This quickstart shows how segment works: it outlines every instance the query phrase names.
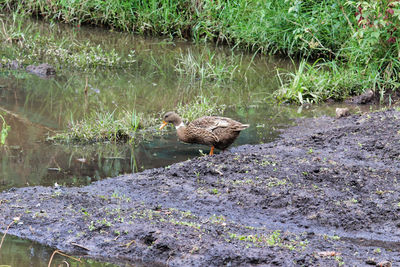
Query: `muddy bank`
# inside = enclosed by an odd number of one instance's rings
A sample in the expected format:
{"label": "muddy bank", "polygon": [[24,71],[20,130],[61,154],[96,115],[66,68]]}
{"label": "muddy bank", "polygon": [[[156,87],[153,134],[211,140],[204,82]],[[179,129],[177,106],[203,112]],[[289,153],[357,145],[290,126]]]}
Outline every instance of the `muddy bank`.
{"label": "muddy bank", "polygon": [[250,266],[254,265],[301,266],[356,266],[375,265],[385,260],[392,262],[394,267],[400,263],[400,163],[400,111],[391,110],[337,119],[326,117],[305,120],[284,132],[280,140],[267,144],[234,148],[229,152],[209,157],[202,157],[163,168],[148,170],[141,173],[107,179],[82,188],[36,187],[13,189],[0,194],[1,232],[18,216],[19,221],[11,225],[8,233],[55,247],[71,254],[105,258],[120,262],[134,262],[138,260],[175,266]]}

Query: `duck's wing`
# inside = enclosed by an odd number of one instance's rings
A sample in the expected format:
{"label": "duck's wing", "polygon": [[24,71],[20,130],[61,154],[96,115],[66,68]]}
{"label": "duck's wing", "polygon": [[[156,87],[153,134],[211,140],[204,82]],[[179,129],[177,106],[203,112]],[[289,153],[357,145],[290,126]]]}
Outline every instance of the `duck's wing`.
{"label": "duck's wing", "polygon": [[213,132],[222,130],[225,131],[240,131],[245,129],[249,127],[249,124],[243,124],[239,122],[229,118],[225,117],[213,117],[209,116],[207,117],[203,117],[196,120],[192,122],[194,127],[198,127],[201,128],[206,129]]}
{"label": "duck's wing", "polygon": [[195,120],[190,123],[191,127],[201,128],[210,131],[216,130],[214,129],[218,128],[227,128],[231,126],[232,126],[232,122],[236,122],[233,120],[228,118],[222,117],[206,116]]}

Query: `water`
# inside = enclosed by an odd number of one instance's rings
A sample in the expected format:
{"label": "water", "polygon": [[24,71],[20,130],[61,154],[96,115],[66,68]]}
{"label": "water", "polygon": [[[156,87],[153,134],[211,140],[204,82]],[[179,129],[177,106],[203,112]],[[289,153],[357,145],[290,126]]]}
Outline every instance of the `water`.
{"label": "water", "polygon": [[[31,241],[23,240],[15,237],[7,236],[0,251],[0,266],[25,267],[47,267],[54,249],[36,243]],[[128,266],[133,266],[128,264],[122,265],[116,265],[112,263],[104,262],[100,262],[92,259],[80,258],[80,262],[58,254],[53,257],[52,266],[65,266],[64,261],[68,262],[70,266],[77,266],[107,267]]]}
{"label": "water", "polygon": [[[65,65],[55,78],[43,79],[22,71],[0,70],[0,111],[11,130],[7,139],[7,146],[0,150],[0,191],[15,187],[59,184],[69,186],[82,186],[103,178],[165,166],[201,155],[199,149],[208,154],[209,147],[197,145],[189,145],[178,142],[174,131],[162,135],[157,131],[150,133],[151,138],[136,145],[129,144],[103,143],[84,145],[58,145],[45,142],[47,136],[65,128],[71,119],[78,120],[88,113],[99,110],[120,112],[124,110],[157,114],[164,110],[173,110],[178,103],[192,101],[197,95],[202,95],[229,107],[224,115],[234,118],[242,122],[251,124],[250,128],[242,132],[234,145],[270,142],[278,136],[279,130],[291,124],[295,117],[333,114],[335,106],[314,107],[305,110],[283,105],[278,107],[271,99],[272,92],[277,89],[276,68],[293,69],[293,62],[286,60],[243,53],[233,53],[227,48],[193,45],[186,42],[171,42],[160,39],[147,39],[128,34],[108,31],[103,29],[87,27],[76,28],[63,25],[50,25],[37,21],[30,21],[31,31],[45,36],[50,35],[60,38],[71,36],[82,43],[88,40],[96,45],[115,50],[123,56],[135,49],[136,61],[130,68],[108,69],[97,69],[93,71],[84,71]],[[53,249],[13,237],[7,237],[0,252],[0,264],[15,266],[46,266]],[[82,266],[113,266],[109,264],[86,260]],[[205,73],[188,74],[197,63],[202,61],[197,70]],[[204,66],[213,61],[219,67],[211,70]],[[88,97],[83,94],[87,79],[88,83]],[[180,73],[178,69],[185,69],[185,74]],[[217,77],[225,77],[222,81]]]}

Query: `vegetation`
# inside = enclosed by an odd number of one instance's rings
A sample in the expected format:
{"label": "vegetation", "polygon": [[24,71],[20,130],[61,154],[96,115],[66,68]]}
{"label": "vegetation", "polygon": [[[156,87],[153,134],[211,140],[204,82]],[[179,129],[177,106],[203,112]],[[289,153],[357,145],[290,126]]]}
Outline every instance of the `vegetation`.
{"label": "vegetation", "polygon": [[[100,67],[121,67],[129,65],[140,71],[165,77],[175,76],[179,80],[178,85],[180,94],[170,106],[154,107],[152,116],[146,116],[140,112],[128,113],[118,107],[98,108],[99,97],[85,95],[85,106],[92,108],[75,117],[79,120],[69,122],[71,133],[57,136],[56,139],[63,136],[70,140],[111,140],[131,138],[137,130],[156,124],[154,119],[162,109],[178,106],[178,112],[189,121],[198,116],[219,113],[223,110],[224,97],[238,98],[235,104],[252,97],[245,89],[254,86],[248,82],[248,71],[251,63],[244,70],[242,58],[234,55],[222,56],[206,49],[197,53],[190,52],[173,55],[175,69],[168,67],[151,53],[138,57],[132,50],[125,54],[118,53],[113,49],[108,50],[90,41],[78,42],[73,34],[59,39],[57,32],[47,35],[32,31],[31,26],[25,26],[23,18],[32,15],[44,18],[52,24],[56,20],[72,24],[78,27],[83,24],[103,25],[113,29],[153,35],[166,35],[172,38],[189,38],[197,42],[210,41],[265,54],[281,54],[303,57],[294,72],[280,69],[278,73],[280,88],[274,95],[280,102],[313,103],[329,99],[342,99],[370,89],[383,95],[398,88],[399,52],[398,37],[400,2],[390,1],[344,1],[334,0],[314,1],[277,0],[269,1],[211,1],[191,1],[187,0],[138,2],[126,1],[81,1],[59,0],[52,1],[14,0],[0,0],[0,8],[4,11],[9,11],[12,16],[0,17],[0,38],[3,42],[1,63],[8,63],[10,58],[17,58],[25,63],[47,60],[55,62],[58,68],[63,64],[88,71]],[[83,103],[76,100],[76,89],[71,82],[71,91],[64,91],[72,94],[71,103]],[[244,83],[240,92],[231,89],[233,83]],[[128,88],[129,95],[136,99],[136,92],[137,88]],[[69,101],[63,92],[63,105]],[[60,112],[72,109],[60,106]],[[195,103],[196,109],[189,108],[191,103]],[[48,104],[53,107],[53,102]]]}
{"label": "vegetation", "polygon": [[[278,53],[306,58],[294,73],[280,71],[282,83],[277,96],[280,101],[299,102],[316,102],[327,99],[342,99],[350,95],[358,94],[368,89],[372,89],[383,94],[398,88],[399,48],[398,42],[400,22],[399,13],[399,2],[390,0],[378,1],[342,1],[338,0],[308,1],[287,0],[259,1],[214,1],[210,0],[200,1],[181,0],[172,2],[164,0],[143,2],[127,1],[81,1],[59,0],[49,2],[45,0],[0,0],[0,9],[39,16],[51,21],[57,20],[78,25],[87,24],[102,25],[119,30],[139,33],[192,39],[196,41],[207,41],[227,43],[232,46],[272,54]],[[211,80],[216,73],[229,76],[236,69],[223,66],[204,69],[205,64],[195,65],[189,55],[179,60],[176,70],[196,77],[200,74]],[[23,34],[16,32],[7,32],[4,38],[10,42],[17,42],[25,38]],[[107,59],[102,59],[99,64],[104,65],[110,64]],[[307,63],[316,58],[325,59],[314,63]],[[114,61],[116,57],[112,52],[109,56]],[[85,56],[90,56],[91,51],[85,51]],[[68,52],[75,48],[66,48]],[[76,61],[77,66],[83,62]]]}
{"label": "vegetation", "polygon": [[5,145],[6,140],[9,132],[11,128],[6,122],[3,116],[0,113],[0,117],[2,120],[2,127],[0,133],[0,145]]}
{"label": "vegetation", "polygon": [[[114,112],[103,111],[97,112],[93,112],[76,122],[72,119],[67,131],[59,133],[49,138],[52,141],[58,141],[70,143],[84,143],[104,141],[129,141],[133,142],[138,135],[142,136],[146,134],[146,131],[138,131],[148,129],[155,129],[155,126],[161,124],[161,116],[153,115],[146,115],[142,113],[137,113],[135,110],[131,112],[125,111],[116,114],[114,109]],[[189,121],[200,116],[221,113],[224,111],[225,106],[219,106],[214,103],[210,103],[205,97],[199,97],[196,102],[185,105],[179,104],[176,111]]]}

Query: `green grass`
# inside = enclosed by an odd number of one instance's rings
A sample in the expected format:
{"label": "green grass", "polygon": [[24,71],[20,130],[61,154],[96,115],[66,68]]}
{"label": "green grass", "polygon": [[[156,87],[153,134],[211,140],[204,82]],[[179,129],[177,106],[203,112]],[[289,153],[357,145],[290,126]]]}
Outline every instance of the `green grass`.
{"label": "green grass", "polygon": [[196,100],[190,103],[186,104],[181,103],[177,105],[176,111],[185,121],[187,123],[193,121],[193,120],[203,116],[221,115],[224,111],[226,107],[225,105],[219,105],[211,99],[201,96],[199,96]]}
{"label": "green grass", "polygon": [[[118,113],[114,110],[113,112],[105,111],[92,112],[81,120],[77,121],[71,119],[67,129],[47,139],[50,141],[68,143],[87,143],[113,141],[116,142],[132,142],[146,138],[146,132],[149,130],[156,130],[162,121],[161,115],[164,111],[159,114],[146,115],[142,113],[123,111]],[[202,116],[219,114],[224,111],[225,106],[220,106],[203,97],[199,97],[197,100],[186,105],[180,104],[176,110],[181,116],[189,121]]]}
{"label": "green grass", "polygon": [[[339,100],[354,94],[359,94],[368,89],[378,90],[381,95],[395,90],[399,87],[398,76],[400,65],[399,58],[400,19],[397,15],[400,11],[398,3],[389,0],[379,1],[358,1],[318,0],[300,1],[291,0],[251,1],[244,0],[222,1],[206,0],[202,1],[180,0],[174,1],[162,0],[140,1],[118,0],[114,1],[88,0],[22,0],[0,0],[0,9],[23,16],[30,15],[41,17],[49,21],[60,21],[77,25],[87,24],[103,26],[118,30],[150,35],[163,35],[171,38],[182,38],[202,42],[222,43],[234,48],[239,48],[263,54],[279,54],[306,58],[308,63],[304,63],[294,72],[282,79],[281,88],[277,96],[280,101],[303,103],[308,102],[317,102],[329,99]],[[234,65],[221,62],[212,54],[204,55],[204,61],[194,57],[190,53],[178,59],[175,70],[183,76],[188,77],[193,81],[215,82],[217,86],[223,85],[237,69]],[[121,60],[113,51],[102,51],[95,47],[85,49],[76,44],[62,46],[58,44],[55,46],[66,50],[58,50],[50,44],[50,56],[59,58],[81,67],[89,65],[114,66]],[[19,23],[15,20],[13,28],[3,31],[3,40],[25,46],[32,43],[20,29]],[[326,61],[317,64],[313,63],[318,58],[322,58]],[[39,55],[44,54],[33,46],[33,51]],[[106,54],[105,59],[95,57],[100,54]],[[82,58],[92,58],[88,62]]]}
{"label": "green grass", "polygon": [[[135,57],[133,49],[127,56],[122,56],[113,49],[108,50],[89,41],[83,42],[77,42],[75,36],[65,35],[59,39],[55,31],[50,34],[41,34],[39,31],[33,32],[31,25],[26,26],[27,22],[24,16],[19,13],[14,12],[11,19],[5,19],[0,17],[0,40],[6,45],[1,48],[3,55],[0,59],[1,63],[5,64],[16,58],[23,64],[29,64],[46,61],[57,66],[67,65],[74,68],[86,70],[93,69],[100,67],[115,68],[129,66],[135,62]],[[3,56],[7,54],[10,56]]]}
{"label": "green grass", "polygon": [[[215,1],[211,0],[199,1],[184,0],[172,1],[165,0],[157,1],[153,0],[144,2],[123,0],[112,1],[64,0],[57,0],[49,2],[45,0],[0,0],[0,8],[11,11],[22,10],[26,13],[40,16],[50,21],[55,20],[78,25],[85,24],[103,25],[120,30],[155,35],[166,35],[197,40],[224,42],[234,46],[274,53],[280,51],[289,54],[307,54],[320,52],[326,53],[340,46],[341,42],[347,37],[341,30],[347,22],[341,13],[335,0],[315,1],[300,2],[275,0],[271,1],[248,1],[244,0],[228,1]],[[336,12],[325,12],[332,9]]]}
{"label": "green grass", "polygon": [[115,112],[106,112],[93,112],[91,113],[83,119],[78,121],[71,120],[67,130],[49,138],[49,140],[60,142],[75,143],[85,143],[111,141],[123,141],[134,140],[136,134],[138,130],[148,127],[148,124],[155,124],[155,120],[140,113],[123,111],[120,115],[116,115]]}
{"label": "green grass", "polygon": [[331,61],[323,63],[317,62],[311,64],[303,59],[296,70],[293,72],[278,71],[278,76],[281,86],[275,93],[275,97],[280,101],[284,102],[299,103],[316,103],[330,99],[337,100],[341,100],[349,96],[360,93],[364,88],[368,88],[371,83],[374,83],[372,75],[367,74],[356,68],[351,68],[347,66],[343,66],[339,67],[337,61]]}

